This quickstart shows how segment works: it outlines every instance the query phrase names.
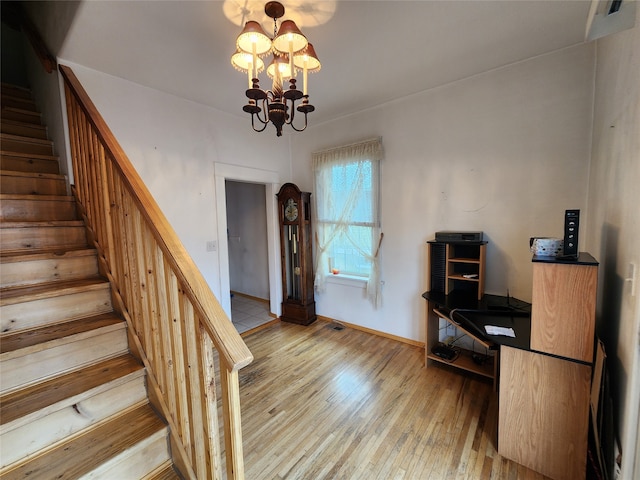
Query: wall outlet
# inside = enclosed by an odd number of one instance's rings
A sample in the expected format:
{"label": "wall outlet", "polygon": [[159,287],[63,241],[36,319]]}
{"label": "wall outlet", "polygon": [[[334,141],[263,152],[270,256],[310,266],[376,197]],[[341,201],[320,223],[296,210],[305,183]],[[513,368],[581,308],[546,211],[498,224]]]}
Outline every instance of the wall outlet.
{"label": "wall outlet", "polygon": [[217,242],[214,240],[210,241],[207,241],[206,244],[206,251],[209,252],[216,251],[217,249]]}

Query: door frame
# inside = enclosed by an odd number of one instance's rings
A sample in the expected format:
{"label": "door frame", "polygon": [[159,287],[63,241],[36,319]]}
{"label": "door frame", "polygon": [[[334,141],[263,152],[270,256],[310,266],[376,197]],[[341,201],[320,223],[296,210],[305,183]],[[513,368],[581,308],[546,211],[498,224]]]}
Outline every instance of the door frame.
{"label": "door frame", "polygon": [[277,172],[215,162],[214,167],[218,247],[218,257],[220,285],[220,304],[231,319],[230,283],[227,227],[226,192],[225,180],[230,180],[250,183],[263,184],[265,188],[266,219],[267,227],[267,248],[269,276],[270,306],[270,312],[275,314],[279,317],[281,313],[281,306],[282,290],[280,269],[279,238],[276,194],[279,190],[280,180]]}

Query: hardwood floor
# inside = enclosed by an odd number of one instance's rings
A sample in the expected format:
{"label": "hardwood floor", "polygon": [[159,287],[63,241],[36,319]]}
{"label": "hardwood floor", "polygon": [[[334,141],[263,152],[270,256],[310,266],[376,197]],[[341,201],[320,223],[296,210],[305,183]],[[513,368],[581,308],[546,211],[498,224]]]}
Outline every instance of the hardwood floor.
{"label": "hardwood floor", "polygon": [[243,338],[256,358],[252,364],[240,371],[240,383],[246,479],[367,479],[541,479],[545,477],[499,456],[496,451],[497,425],[497,399],[489,382],[436,366],[424,369],[422,349],[352,329],[334,330],[334,324],[318,321],[307,327],[280,322]]}

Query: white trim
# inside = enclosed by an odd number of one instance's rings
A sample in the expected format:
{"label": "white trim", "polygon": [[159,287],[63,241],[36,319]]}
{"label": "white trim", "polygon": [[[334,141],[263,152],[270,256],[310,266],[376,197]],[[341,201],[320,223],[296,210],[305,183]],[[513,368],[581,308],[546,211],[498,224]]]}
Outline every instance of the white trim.
{"label": "white trim", "polygon": [[238,166],[221,163],[214,163],[215,189],[215,204],[217,218],[218,254],[220,289],[220,304],[231,319],[229,261],[227,231],[226,198],[225,180],[230,180],[261,184],[265,184],[267,232],[267,241],[270,299],[270,311],[278,316],[281,316],[281,307],[282,289],[280,277],[280,267],[279,244],[276,194],[280,185],[279,176],[277,172]]}
{"label": "white trim", "polygon": [[326,276],[326,283],[335,284],[352,287],[358,288],[365,289],[367,285],[367,279],[360,277],[348,275],[341,274],[333,275],[334,274]]}

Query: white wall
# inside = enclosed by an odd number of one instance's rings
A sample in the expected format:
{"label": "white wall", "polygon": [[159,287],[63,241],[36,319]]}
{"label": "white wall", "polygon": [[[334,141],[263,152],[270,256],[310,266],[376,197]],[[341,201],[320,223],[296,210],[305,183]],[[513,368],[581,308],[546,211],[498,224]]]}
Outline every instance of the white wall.
{"label": "white wall", "polygon": [[274,172],[286,180],[291,175],[288,137],[278,138],[272,133],[257,134],[251,130],[249,119],[228,115],[213,109],[66,61],[59,60],[72,68],[164,213],[217,297],[221,298],[220,260],[218,251],[206,252],[207,241],[216,241],[219,245],[216,210],[216,184],[214,176],[214,163],[230,164]]}
{"label": "white wall", "polygon": [[589,186],[589,214],[586,238],[588,246],[601,262],[599,273],[598,333],[605,343],[608,367],[611,374],[617,426],[623,452],[623,478],[634,478],[632,472],[634,444],[637,440],[640,397],[640,357],[639,353],[640,315],[640,285],[635,285],[635,296],[631,290],[632,284],[628,281],[631,265],[636,265],[636,284],[640,277],[640,180],[640,9],[637,8],[635,28],[598,40],[591,176]]}
{"label": "white wall", "polygon": [[374,311],[356,286],[329,285],[326,292],[316,296],[318,314],[414,340],[423,340],[424,244],[439,230],[482,230],[488,242],[487,293],[512,295],[525,300],[531,300],[531,265],[528,241],[531,236],[562,236],[564,209],[577,208],[586,213],[593,86],[594,50],[593,45],[581,45],[482,74],[325,124],[310,127],[308,134],[292,137],[293,179],[302,190],[312,190],[310,152],[380,135],[386,152],[382,172],[382,226],[385,235],[382,250],[383,307]]}

